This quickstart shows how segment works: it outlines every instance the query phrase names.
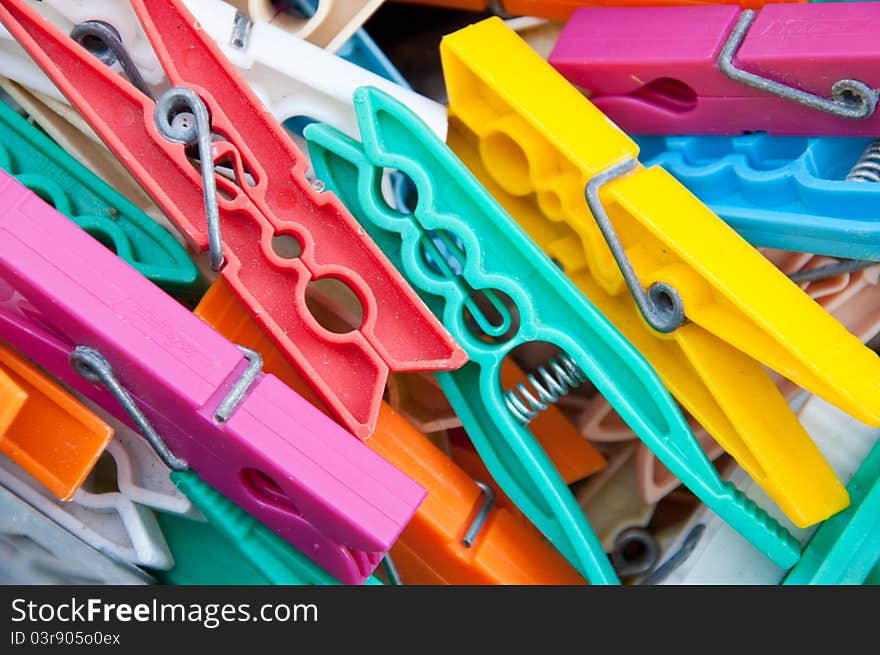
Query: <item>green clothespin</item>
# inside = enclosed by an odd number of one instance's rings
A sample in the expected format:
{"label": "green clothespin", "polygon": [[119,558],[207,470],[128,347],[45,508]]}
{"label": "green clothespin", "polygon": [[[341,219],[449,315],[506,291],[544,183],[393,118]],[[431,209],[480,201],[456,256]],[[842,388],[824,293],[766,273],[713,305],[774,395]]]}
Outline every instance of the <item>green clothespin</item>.
{"label": "green clothespin", "polygon": [[205,292],[205,283],[183,246],[175,240],[170,233],[79,163],[39,130],[5,104],[0,101],[0,166],[94,237],[116,252],[118,256],[166,291],[182,299],[195,301]]}
{"label": "green clothespin", "polygon": [[[328,188],[335,192],[468,353],[471,361],[459,370],[436,376],[488,469],[504,492],[591,583],[617,583],[617,578],[580,507],[526,424],[544,406],[588,378],[665,464],[703,500],[770,557],[788,568],[798,559],[798,543],[782,527],[730,485],[722,482],[690,431],[674,400],[646,361],[529,238],[441,141],[409,109],[376,88],[359,88],[353,99],[363,144],[326,125],[309,125],[305,131],[315,172]],[[499,380],[502,361],[516,346],[533,341],[550,342],[563,353],[529,378],[532,389],[523,386],[505,393]],[[380,186],[384,168],[400,171],[411,178],[419,196],[414,214],[399,213],[384,200]],[[515,314],[502,299],[511,299]]]}
{"label": "green clothespin", "polygon": [[823,522],[806,547],[799,562],[793,567],[784,581],[783,585],[856,585],[866,583],[871,578],[870,584],[880,584],[880,441],[878,441],[846,487],[852,501],[848,508]]}
{"label": "green clothespin", "polygon": [[[258,521],[253,518],[202,480],[193,470],[171,473],[170,478],[182,493],[186,495],[209,521],[205,523],[165,514],[158,515],[160,526],[175,558],[175,566],[171,571],[155,573],[162,581],[169,584],[290,585],[339,585],[338,581]],[[382,583],[371,576],[365,584],[378,586]]]}

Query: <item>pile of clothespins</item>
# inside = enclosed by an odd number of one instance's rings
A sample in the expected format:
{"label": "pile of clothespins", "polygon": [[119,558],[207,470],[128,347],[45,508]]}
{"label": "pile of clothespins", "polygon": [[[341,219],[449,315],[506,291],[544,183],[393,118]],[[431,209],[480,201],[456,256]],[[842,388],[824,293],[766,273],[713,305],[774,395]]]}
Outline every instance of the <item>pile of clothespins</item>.
{"label": "pile of clothespins", "polygon": [[874,349],[880,323],[880,2],[707,4],[656,0],[418,0],[452,10],[374,0],[0,0],[0,464],[0,583],[330,584],[880,584],[880,359]]}

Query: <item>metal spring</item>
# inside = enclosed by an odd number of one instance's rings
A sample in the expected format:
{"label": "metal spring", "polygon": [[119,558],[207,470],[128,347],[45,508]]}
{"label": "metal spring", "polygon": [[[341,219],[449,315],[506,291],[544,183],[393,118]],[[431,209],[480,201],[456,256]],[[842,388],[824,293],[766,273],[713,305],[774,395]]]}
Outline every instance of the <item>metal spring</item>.
{"label": "metal spring", "polygon": [[848,181],[867,182],[880,182],[880,140],[876,140],[868,145],[845,179]]}
{"label": "metal spring", "polygon": [[515,418],[525,425],[562,397],[588,380],[587,376],[567,353],[562,353],[558,358],[550,360],[535,373],[528,375],[528,383],[531,388],[522,383],[505,393],[505,403],[508,409]]}

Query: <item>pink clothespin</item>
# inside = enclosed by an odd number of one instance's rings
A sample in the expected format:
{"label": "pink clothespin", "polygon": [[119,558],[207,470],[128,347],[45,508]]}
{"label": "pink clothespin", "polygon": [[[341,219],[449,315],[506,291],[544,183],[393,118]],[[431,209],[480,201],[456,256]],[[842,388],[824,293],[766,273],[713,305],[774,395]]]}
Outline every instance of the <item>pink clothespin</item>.
{"label": "pink clothespin", "polygon": [[549,61],[562,74],[590,94],[591,101],[625,131],[638,134],[727,134],[763,130],[773,134],[810,135],[875,136],[880,133],[880,112],[877,107],[880,78],[880,40],[880,2],[819,4],[803,3],[772,4],[755,11],[732,6],[638,7],[590,7],[577,10],[562,32]]}
{"label": "pink clothespin", "polygon": [[0,172],[0,336],[59,378],[141,432],[172,469],[191,467],[209,484],[256,517],[344,583],[361,583],[373,571],[426,495],[423,489],[273,376],[262,373],[260,353],[236,347],[8,175]]}

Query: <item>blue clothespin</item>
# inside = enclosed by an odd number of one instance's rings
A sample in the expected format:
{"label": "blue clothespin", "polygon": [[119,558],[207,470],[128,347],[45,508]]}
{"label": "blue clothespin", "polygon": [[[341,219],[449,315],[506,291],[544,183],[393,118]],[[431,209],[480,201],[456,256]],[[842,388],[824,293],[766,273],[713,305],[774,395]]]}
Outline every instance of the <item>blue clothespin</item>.
{"label": "blue clothespin", "polygon": [[646,166],[661,165],[753,245],[805,252],[848,259],[880,261],[880,178],[880,140],[837,137],[805,138],[752,134],[739,136],[647,136],[635,137],[641,149],[641,159]]}

